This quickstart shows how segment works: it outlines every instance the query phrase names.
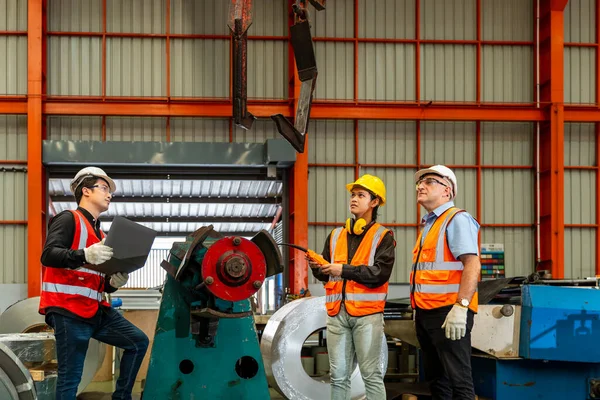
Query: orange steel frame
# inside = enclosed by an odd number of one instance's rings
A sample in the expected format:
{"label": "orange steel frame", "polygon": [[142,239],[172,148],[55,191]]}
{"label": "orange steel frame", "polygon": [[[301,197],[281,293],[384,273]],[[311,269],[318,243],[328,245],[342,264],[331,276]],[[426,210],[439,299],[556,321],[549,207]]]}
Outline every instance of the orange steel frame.
{"label": "orange steel frame", "polygon": [[[354,119],[355,163],[343,165],[308,164],[307,154],[299,154],[291,176],[290,240],[306,247],[308,226],[331,226],[333,222],[308,221],[308,168],[313,166],[352,167],[357,178],[361,168],[374,167],[415,169],[423,166],[420,156],[421,121],[476,121],[477,156],[475,166],[454,165],[453,168],[475,168],[477,178],[477,217],[481,219],[481,174],[488,168],[532,169],[536,166],[489,166],[481,164],[481,121],[525,121],[541,123],[540,196],[541,242],[539,266],[550,269],[555,277],[563,277],[564,251],[564,165],[563,158],[564,122],[591,122],[596,124],[596,133],[600,136],[600,105],[564,105],[563,46],[588,46],[596,49],[596,104],[600,93],[600,3],[596,0],[596,21],[597,39],[595,44],[563,43],[564,9],[567,0],[539,0],[542,13],[540,35],[540,69],[541,91],[540,108],[535,102],[519,104],[489,104],[481,101],[482,85],[481,59],[482,47],[500,45],[529,46],[536,50],[536,42],[494,41],[481,40],[481,0],[476,0],[477,32],[475,40],[425,40],[420,38],[421,0],[416,0],[415,39],[368,39],[358,37],[359,0],[354,0],[354,34],[352,38],[313,38],[318,42],[345,41],[354,45],[354,98],[347,101],[314,100],[311,115],[312,119]],[[0,114],[25,114],[28,118],[28,221],[0,221],[2,225],[28,225],[28,292],[31,297],[39,294],[41,282],[40,258],[45,228],[45,180],[40,146],[45,135],[45,117],[51,115],[102,115],[102,140],[106,138],[106,116],[161,116],[167,118],[166,140],[170,141],[170,117],[218,117],[231,118],[232,108],[231,95],[227,98],[175,98],[171,96],[170,43],[172,38],[231,40],[228,35],[187,35],[170,33],[170,1],[166,2],[165,16],[166,30],[164,34],[119,33],[107,32],[106,15],[106,0],[102,4],[102,32],[47,32],[46,27],[46,0],[28,0],[28,30],[16,32],[0,31],[0,35],[28,36],[27,96],[0,96]],[[115,97],[106,95],[106,41],[111,37],[165,38],[166,44],[166,97]],[[48,96],[45,83],[47,36],[93,36],[102,38],[101,96]],[[359,100],[358,85],[359,54],[358,45],[365,42],[376,43],[406,43],[415,45],[415,102],[383,102]],[[476,45],[476,101],[469,103],[421,103],[421,44]],[[417,161],[415,165],[370,165],[362,163],[358,156],[358,119],[415,120],[417,124]],[[280,100],[249,100],[248,110],[258,118],[280,113],[293,118],[298,99],[299,87],[291,48],[289,54],[289,98]],[[307,266],[299,252],[291,252],[290,288],[292,293],[298,293],[308,285]],[[596,242],[600,248],[600,206],[597,199],[595,223],[581,226],[597,229]],[[248,40],[289,40],[288,36],[250,36]],[[484,227],[535,227],[531,224],[483,224]],[[387,225],[418,228],[418,210],[414,223]],[[600,169],[596,166],[589,168],[597,172],[597,191],[600,187]],[[600,137],[596,137],[596,158],[600,157]],[[596,269],[600,274],[600,252],[596,251]],[[233,142],[233,125],[230,120],[229,140]],[[1,164],[23,164],[19,161],[4,160]]]}

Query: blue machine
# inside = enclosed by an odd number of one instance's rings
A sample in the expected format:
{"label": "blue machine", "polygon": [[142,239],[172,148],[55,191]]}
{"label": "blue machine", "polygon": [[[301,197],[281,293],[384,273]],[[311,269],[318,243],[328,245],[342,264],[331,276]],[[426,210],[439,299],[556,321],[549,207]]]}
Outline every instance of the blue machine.
{"label": "blue machine", "polygon": [[281,256],[278,248],[268,233],[262,231],[250,240],[239,237],[223,237],[210,227],[201,228],[186,238],[186,242],[175,243],[170,252],[170,259],[160,264],[168,273],[164,287],[144,393],[143,400],[190,399],[270,399],[269,391],[249,298],[259,289],[266,277],[281,272]]}
{"label": "blue machine", "polygon": [[481,396],[499,400],[560,399],[600,399],[600,290],[594,287],[555,286],[526,284],[521,287],[521,322],[515,321],[515,325],[520,327],[519,352],[518,357],[510,358],[499,358],[483,355],[475,356],[471,359],[476,393]]}

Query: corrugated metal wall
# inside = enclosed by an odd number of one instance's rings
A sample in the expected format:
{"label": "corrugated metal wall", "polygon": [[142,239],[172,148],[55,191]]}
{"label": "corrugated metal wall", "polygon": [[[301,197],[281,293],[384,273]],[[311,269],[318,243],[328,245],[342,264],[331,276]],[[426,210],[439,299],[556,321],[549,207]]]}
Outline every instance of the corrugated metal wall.
{"label": "corrugated metal wall", "polygon": [[[0,95],[23,95],[27,93],[27,39],[26,35],[19,36],[15,35],[0,35],[0,52],[3,56],[0,62]],[[27,2],[23,0],[0,0],[0,31],[23,32],[27,30]]]}
{"label": "corrugated metal wall", "polygon": [[596,43],[596,2],[592,0],[569,0],[565,9],[564,26],[564,39],[565,43],[564,58],[564,75],[565,103],[593,103],[597,101],[595,92],[596,80],[596,47],[568,46],[569,43],[589,44]]}
{"label": "corrugated metal wall", "polygon": [[0,221],[12,221],[16,222],[0,224],[0,284],[26,283],[27,272],[27,226],[20,221],[27,221],[27,179],[26,166],[18,163],[27,160],[27,120],[26,116],[6,115],[0,115],[0,160],[7,161],[17,161],[13,164],[6,164],[0,165],[0,189],[2,194],[0,198]]}
{"label": "corrugated metal wall", "polygon": [[[565,224],[594,224],[596,220],[596,203],[597,199],[596,172],[584,167],[592,167],[597,165],[595,150],[596,146],[596,136],[594,124],[568,123],[565,126],[565,151],[564,155],[565,165]],[[565,231],[565,259],[564,274],[565,278],[582,278],[595,276],[596,252],[596,230],[592,228],[578,227],[567,227]]]}

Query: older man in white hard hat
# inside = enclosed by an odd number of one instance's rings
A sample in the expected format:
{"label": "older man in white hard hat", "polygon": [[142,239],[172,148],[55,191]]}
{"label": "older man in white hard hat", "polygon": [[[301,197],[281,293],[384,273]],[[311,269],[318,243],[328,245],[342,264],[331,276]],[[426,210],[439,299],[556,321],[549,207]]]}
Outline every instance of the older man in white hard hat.
{"label": "older man in white hard hat", "polygon": [[149,343],[147,336],[109,305],[103,293],[110,293],[125,285],[128,279],[127,273],[117,273],[111,276],[107,276],[90,268],[86,268],[89,264],[98,265],[110,259],[112,255],[112,249],[104,244],[104,234],[100,228],[99,215],[107,210],[117,185],[101,168],[87,167],[79,171],[73,179],[70,186],[78,205],[78,209],[64,211],[55,216],[50,222],[41,260],[43,267],[42,289],[39,312],[45,315],[47,324],[54,328],[58,366],[58,378],[56,388],[56,400],[75,399],[90,338],[124,349],[120,367],[120,374],[112,399],[130,399],[134,383]]}
{"label": "older man in white hard hat", "polygon": [[477,287],[481,266],[479,258],[478,236],[479,224],[471,215],[455,206],[453,201],[458,192],[458,184],[454,171],[441,164],[417,171],[415,178],[418,203],[429,212],[421,220],[423,227],[413,251],[413,264],[410,278],[412,307],[415,311],[415,322],[418,338],[423,354],[425,377],[429,383],[433,399],[452,399],[471,400],[475,398],[471,370],[471,339],[470,334],[478,304]]}

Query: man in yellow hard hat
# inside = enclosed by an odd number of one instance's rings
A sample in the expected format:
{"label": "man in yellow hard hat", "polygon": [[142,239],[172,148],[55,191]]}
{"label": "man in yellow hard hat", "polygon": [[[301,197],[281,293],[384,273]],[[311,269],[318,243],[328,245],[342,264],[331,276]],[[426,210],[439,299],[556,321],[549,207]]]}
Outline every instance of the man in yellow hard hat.
{"label": "man in yellow hard hat", "polygon": [[322,256],[332,264],[321,266],[310,264],[315,277],[325,283],[327,314],[327,345],[330,362],[331,386],[331,400],[344,400],[350,398],[351,375],[355,356],[357,360],[365,386],[367,398],[371,400],[386,400],[381,357],[384,329],[383,313],[388,289],[388,283],[395,259],[395,242],[392,232],[376,222],[379,207],[386,203],[386,189],[381,179],[372,175],[364,175],[355,181],[345,186],[350,193],[349,208],[354,217],[347,220],[345,226],[334,229],[326,240]]}

